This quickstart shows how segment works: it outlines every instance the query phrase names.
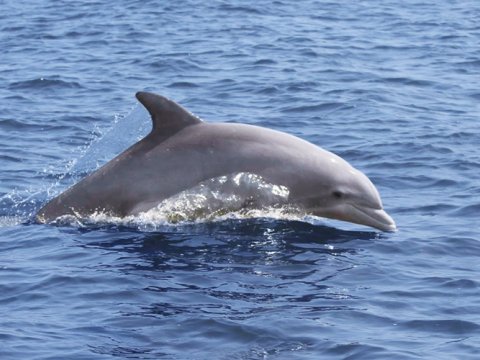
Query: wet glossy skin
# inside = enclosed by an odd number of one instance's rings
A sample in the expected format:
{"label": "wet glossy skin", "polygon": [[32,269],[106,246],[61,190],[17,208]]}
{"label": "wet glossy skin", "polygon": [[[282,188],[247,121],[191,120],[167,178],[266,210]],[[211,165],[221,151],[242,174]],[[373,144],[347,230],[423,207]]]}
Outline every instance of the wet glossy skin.
{"label": "wet glossy skin", "polygon": [[259,175],[270,183],[288,187],[290,193],[289,202],[303,208],[307,213],[367,225],[386,231],[395,230],[395,223],[383,210],[379,194],[374,186],[366,176],[339,157],[304,140],[285,133],[252,125],[219,123],[213,124],[202,122],[172,101],[151,93],[138,93],[137,97],[152,115],[153,129],[148,136],[66,191],[46,204],[37,214],[37,222],[49,222],[62,215],[86,216],[97,211],[103,211],[116,216],[134,215],[150,209],[166,198],[197,185],[199,182],[220,176],[245,172]]}

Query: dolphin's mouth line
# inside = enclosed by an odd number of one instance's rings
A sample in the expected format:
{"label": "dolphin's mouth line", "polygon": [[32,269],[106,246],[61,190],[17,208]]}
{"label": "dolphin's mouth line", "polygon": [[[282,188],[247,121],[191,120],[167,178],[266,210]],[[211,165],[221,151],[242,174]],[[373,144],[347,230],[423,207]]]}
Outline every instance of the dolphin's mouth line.
{"label": "dolphin's mouth line", "polygon": [[396,225],[393,219],[381,208],[377,209],[368,207],[361,207],[351,203],[350,204],[352,207],[366,217],[371,221],[371,226],[375,227],[383,231],[396,231],[397,229]]}

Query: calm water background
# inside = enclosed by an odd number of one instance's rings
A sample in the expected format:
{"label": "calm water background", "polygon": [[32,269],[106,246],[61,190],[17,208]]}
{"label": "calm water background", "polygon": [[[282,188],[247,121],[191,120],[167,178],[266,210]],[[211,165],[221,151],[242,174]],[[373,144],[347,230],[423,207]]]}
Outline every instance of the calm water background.
{"label": "calm water background", "polygon": [[[24,1],[0,0],[0,359],[348,359],[478,359],[480,355],[480,150],[480,3],[476,1],[273,1]],[[341,223],[321,222],[313,224],[275,219],[229,220],[185,226],[159,226],[150,230],[110,225],[57,227],[31,224],[32,214],[47,200],[138,139],[149,127],[147,114],[137,106],[133,93],[146,89],[167,95],[208,121],[230,121],[257,124],[293,133],[338,154],[369,175],[380,191],[386,208],[399,224],[399,233],[383,234]]]}

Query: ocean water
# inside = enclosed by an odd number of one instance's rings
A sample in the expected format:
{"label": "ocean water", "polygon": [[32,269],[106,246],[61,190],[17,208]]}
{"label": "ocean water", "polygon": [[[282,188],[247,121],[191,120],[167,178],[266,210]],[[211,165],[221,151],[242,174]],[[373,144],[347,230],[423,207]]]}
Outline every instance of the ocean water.
{"label": "ocean water", "polygon": [[[480,3],[476,1],[283,1],[52,1],[2,1],[0,18],[0,359],[480,359],[480,89]],[[96,219],[86,224],[37,225],[31,220],[41,205],[142,137],[151,127],[147,113],[135,102],[134,93],[145,89],[168,96],[209,122],[226,121],[261,125],[297,135],[342,156],[372,179],[381,193],[385,208],[398,223],[398,233],[380,233],[367,228],[334,221],[286,217],[274,212],[223,215],[198,221],[172,220],[165,216],[137,219],[127,222]]]}

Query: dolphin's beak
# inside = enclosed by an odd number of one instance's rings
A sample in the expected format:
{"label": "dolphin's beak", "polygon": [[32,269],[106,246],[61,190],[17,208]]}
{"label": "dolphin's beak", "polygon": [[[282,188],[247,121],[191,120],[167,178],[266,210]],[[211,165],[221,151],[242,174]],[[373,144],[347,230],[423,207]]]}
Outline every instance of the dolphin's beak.
{"label": "dolphin's beak", "polygon": [[328,208],[323,208],[315,210],[316,215],[363,225],[369,226],[383,231],[392,232],[397,230],[394,220],[381,208],[375,208],[363,205],[361,206],[357,204],[345,203],[340,205]]}
{"label": "dolphin's beak", "polygon": [[378,209],[350,204],[349,208],[352,210],[349,215],[350,218],[349,221],[356,223],[373,227],[378,229],[384,231],[392,232],[397,230],[396,225],[393,219],[382,209]]}

